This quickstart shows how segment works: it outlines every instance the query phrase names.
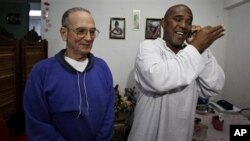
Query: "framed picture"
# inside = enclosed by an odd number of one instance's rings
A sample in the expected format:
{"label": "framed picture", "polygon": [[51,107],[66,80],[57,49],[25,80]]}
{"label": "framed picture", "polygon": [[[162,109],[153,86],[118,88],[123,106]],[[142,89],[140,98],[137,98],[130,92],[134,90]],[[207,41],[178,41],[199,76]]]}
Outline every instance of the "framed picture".
{"label": "framed picture", "polygon": [[19,13],[9,13],[7,16],[7,23],[10,24],[20,24],[21,22],[21,18]]}
{"label": "framed picture", "polygon": [[145,39],[155,39],[159,37],[161,37],[161,19],[159,19],[147,18],[146,20],[146,24],[145,28],[146,26],[145,33]]}
{"label": "framed picture", "polygon": [[140,10],[133,10],[133,30],[139,30],[140,28]]}
{"label": "framed picture", "polygon": [[111,18],[110,21],[110,38],[113,39],[125,39],[125,18]]}

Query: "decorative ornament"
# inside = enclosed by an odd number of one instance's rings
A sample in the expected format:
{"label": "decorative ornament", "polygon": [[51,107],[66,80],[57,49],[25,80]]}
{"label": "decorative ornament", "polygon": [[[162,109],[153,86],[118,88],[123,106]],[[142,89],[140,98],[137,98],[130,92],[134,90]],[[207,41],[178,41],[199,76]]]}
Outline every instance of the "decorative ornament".
{"label": "decorative ornament", "polygon": [[49,13],[50,7],[49,9],[50,3],[48,1],[48,0],[44,2],[43,5],[42,16],[42,20],[46,21],[43,23],[45,23],[45,27],[44,31],[47,32],[49,31],[49,29],[52,25],[50,22],[50,18]]}

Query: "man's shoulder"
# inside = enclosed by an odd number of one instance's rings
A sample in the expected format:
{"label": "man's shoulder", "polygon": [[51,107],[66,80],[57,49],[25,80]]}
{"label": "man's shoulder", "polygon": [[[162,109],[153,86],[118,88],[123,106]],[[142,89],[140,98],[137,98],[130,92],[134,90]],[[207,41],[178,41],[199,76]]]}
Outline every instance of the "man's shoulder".
{"label": "man's shoulder", "polygon": [[95,56],[93,56],[94,62],[95,64],[99,65],[103,65],[107,66],[107,65],[106,61],[102,58]]}
{"label": "man's shoulder", "polygon": [[93,56],[93,59],[97,62],[105,62],[103,58],[97,56]]}
{"label": "man's shoulder", "polygon": [[162,44],[163,40],[159,38],[155,39],[147,39],[142,41],[141,44],[142,45],[149,45],[152,44],[150,45],[157,44]]}
{"label": "man's shoulder", "polygon": [[156,50],[160,49],[164,47],[164,43],[158,38],[159,39],[149,39],[145,40],[140,43],[140,49],[143,50]]}
{"label": "man's shoulder", "polygon": [[44,69],[48,68],[52,66],[57,62],[55,58],[56,57],[52,57],[48,58],[41,60],[34,65],[34,68],[37,69]]}

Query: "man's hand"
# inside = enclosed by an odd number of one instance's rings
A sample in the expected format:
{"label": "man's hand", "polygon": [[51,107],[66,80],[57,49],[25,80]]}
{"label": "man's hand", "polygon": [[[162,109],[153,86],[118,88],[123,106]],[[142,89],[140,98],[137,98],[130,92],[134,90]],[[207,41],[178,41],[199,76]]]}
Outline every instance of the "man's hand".
{"label": "man's hand", "polygon": [[189,35],[189,36],[186,41],[188,42],[186,43],[188,43],[192,42],[197,31],[201,30],[202,27],[199,25],[192,25],[191,31]]}
{"label": "man's hand", "polygon": [[225,29],[220,25],[216,26],[206,26],[202,28],[200,26],[196,26],[192,27],[192,31],[193,33],[191,37],[187,39],[187,42],[192,45],[201,53],[206,49],[216,40],[223,36],[224,34]]}

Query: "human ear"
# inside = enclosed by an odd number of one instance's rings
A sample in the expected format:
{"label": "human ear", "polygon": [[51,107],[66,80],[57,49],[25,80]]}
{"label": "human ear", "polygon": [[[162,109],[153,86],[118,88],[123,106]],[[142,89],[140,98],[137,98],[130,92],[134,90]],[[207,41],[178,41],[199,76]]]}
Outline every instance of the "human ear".
{"label": "human ear", "polygon": [[164,18],[162,18],[160,23],[163,29],[165,27]]}
{"label": "human ear", "polygon": [[67,28],[63,27],[61,27],[60,30],[60,34],[62,39],[65,41],[67,40]]}

